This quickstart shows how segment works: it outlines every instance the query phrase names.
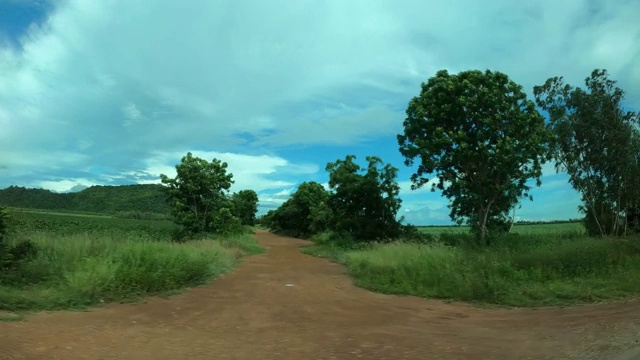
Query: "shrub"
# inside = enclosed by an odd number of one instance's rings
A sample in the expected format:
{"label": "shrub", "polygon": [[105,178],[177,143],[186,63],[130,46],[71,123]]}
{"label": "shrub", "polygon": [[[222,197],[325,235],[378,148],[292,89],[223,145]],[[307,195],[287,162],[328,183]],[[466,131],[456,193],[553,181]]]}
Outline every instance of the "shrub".
{"label": "shrub", "polygon": [[381,292],[521,306],[570,304],[640,294],[640,289],[636,286],[640,281],[640,239],[594,239],[583,236],[579,238],[569,239],[558,236],[535,236],[511,235],[496,238],[489,246],[476,247],[472,242],[476,239],[473,235],[453,234],[443,234],[440,242],[430,244],[402,243],[379,244],[353,251],[342,248],[326,246],[322,249],[312,249],[307,252],[329,256],[344,263],[358,285]]}
{"label": "shrub", "polygon": [[246,236],[213,240],[209,239],[195,240],[182,244],[159,241],[81,234],[57,236],[34,234],[32,243],[40,250],[27,262],[21,263],[18,271],[4,273],[0,283],[0,307],[7,310],[30,309],[54,309],[81,307],[104,301],[135,299],[142,296],[174,290],[207,282],[211,277],[230,270],[237,262],[239,248],[245,253],[255,253],[261,250],[253,239]]}
{"label": "shrub", "polygon": [[437,240],[433,234],[421,232],[418,228],[413,225],[403,225],[401,229],[401,239],[405,242],[409,243],[413,243],[428,244],[433,243]]}

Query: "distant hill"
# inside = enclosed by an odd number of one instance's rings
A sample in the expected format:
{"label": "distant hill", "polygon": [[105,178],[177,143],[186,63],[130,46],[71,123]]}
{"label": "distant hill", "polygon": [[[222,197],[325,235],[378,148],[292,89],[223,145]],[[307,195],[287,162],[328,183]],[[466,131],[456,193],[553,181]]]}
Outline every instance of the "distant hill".
{"label": "distant hill", "polygon": [[48,190],[38,189],[30,189],[22,187],[13,186],[0,190],[0,205],[9,207],[39,209],[104,213],[114,214],[120,212],[140,212],[165,214],[169,213],[169,208],[166,202],[166,196],[162,185],[151,184],[143,185],[101,186],[92,186],[75,193],[56,193]]}

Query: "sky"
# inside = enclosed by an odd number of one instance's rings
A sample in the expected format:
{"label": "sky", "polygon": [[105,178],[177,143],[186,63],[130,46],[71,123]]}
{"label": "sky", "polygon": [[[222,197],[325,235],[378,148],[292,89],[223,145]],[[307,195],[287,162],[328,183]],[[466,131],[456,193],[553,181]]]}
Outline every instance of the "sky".
{"label": "sky", "polygon": [[[0,0],[0,188],[14,185],[68,192],[94,185],[112,185],[159,182],[159,174],[175,175],[174,167],[188,151],[207,160],[217,158],[227,162],[236,182],[231,190],[253,189],[260,195],[259,213],[278,207],[302,181],[328,182],[325,164],[353,153],[363,166],[367,155],[376,155],[398,167],[405,222],[420,225],[450,223],[446,199],[427,188],[411,192],[409,178],[413,170],[404,166],[395,135],[401,132],[407,103],[420,92],[420,85],[442,68],[454,73],[473,69],[503,71],[528,92],[551,76],[563,76],[568,83],[581,86],[594,68],[605,68],[627,93],[625,107],[640,110],[640,0],[489,1],[366,0],[234,0],[189,1]],[[534,201],[524,201],[515,216],[525,221],[577,218],[580,196],[567,184],[567,174],[556,174],[551,164],[544,169],[543,184],[532,192]]]}

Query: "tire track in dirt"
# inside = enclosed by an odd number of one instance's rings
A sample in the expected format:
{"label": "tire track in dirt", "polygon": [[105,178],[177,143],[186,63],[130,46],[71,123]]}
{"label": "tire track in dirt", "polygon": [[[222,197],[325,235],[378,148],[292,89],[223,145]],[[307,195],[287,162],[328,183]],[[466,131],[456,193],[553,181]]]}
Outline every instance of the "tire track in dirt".
{"label": "tire track in dirt", "polygon": [[640,335],[640,302],[632,301],[565,308],[525,309],[483,309],[463,304],[449,304],[441,301],[379,294],[354,287],[340,265],[302,254],[298,249],[309,242],[281,237],[259,230],[257,239],[268,249],[267,253],[246,258],[237,270],[207,285],[167,299],[151,298],[140,304],[111,304],[85,312],[61,312],[32,314],[23,322],[0,323],[0,360],[147,359],[488,359],[634,359]]}

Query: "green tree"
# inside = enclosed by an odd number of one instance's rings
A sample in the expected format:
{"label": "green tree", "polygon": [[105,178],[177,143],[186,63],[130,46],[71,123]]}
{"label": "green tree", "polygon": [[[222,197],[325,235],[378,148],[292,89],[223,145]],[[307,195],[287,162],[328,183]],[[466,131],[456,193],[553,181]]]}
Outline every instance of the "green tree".
{"label": "green tree", "polygon": [[422,85],[421,93],[409,102],[404,123],[404,132],[398,135],[398,141],[406,166],[412,166],[419,159],[417,170],[411,177],[413,189],[418,189],[432,180],[428,176],[433,174],[432,191],[439,189],[450,201],[451,219],[460,222],[465,219],[475,228],[481,241],[488,240],[487,224],[494,219],[498,223],[522,197],[530,198],[531,178],[540,186],[541,166],[546,161],[548,136],[542,116],[536,111],[534,103],[528,100],[521,86],[510,80],[508,76],[499,72],[473,70],[451,75],[446,70],[442,70]]}
{"label": "green tree", "polygon": [[8,213],[4,207],[0,207],[0,243],[3,243],[7,234],[8,224]]}
{"label": "green tree", "polygon": [[276,210],[271,209],[273,210],[266,211],[268,212],[258,217],[258,222],[261,226],[269,228],[272,228],[272,224],[273,220]]}
{"label": "green tree", "polygon": [[331,193],[328,203],[333,218],[330,226],[333,231],[349,233],[354,239],[361,241],[368,241],[394,239],[400,235],[401,229],[400,221],[396,218],[402,202],[398,197],[399,191],[399,186],[396,181],[398,169],[389,164],[384,165],[380,158],[372,156],[365,157],[368,164],[367,168],[362,168],[354,162],[355,156],[349,155],[343,160],[338,160],[327,165],[325,170],[329,172],[329,185]]}
{"label": "green tree", "polygon": [[554,77],[547,80],[543,85],[533,87],[537,105],[549,113],[549,126],[554,136],[552,148],[557,170],[566,170],[570,177],[569,183],[582,195],[583,205],[579,208],[584,212],[587,231],[593,235],[618,234],[622,232],[620,224],[625,222],[627,210],[638,207],[638,198],[636,189],[638,182],[638,137],[637,124],[639,119],[637,113],[624,111],[622,105],[624,91],[616,86],[616,82],[609,79],[606,70],[595,69],[585,80],[586,90],[565,84],[562,77]]}
{"label": "green tree", "polygon": [[234,212],[235,216],[240,219],[242,225],[248,225],[253,226],[256,221],[256,215],[258,208],[258,196],[256,192],[252,190],[242,190],[238,192],[233,194],[231,198],[233,204]]}
{"label": "green tree", "polygon": [[296,192],[275,211],[272,218],[271,227],[274,231],[287,233],[293,236],[306,237],[313,234],[312,225],[317,225],[319,220],[315,218],[312,212],[328,199],[328,194],[324,187],[320,184],[311,180],[310,182],[304,182],[298,186]]}
{"label": "green tree", "polygon": [[166,186],[172,214],[176,223],[182,227],[186,233],[192,235],[200,233],[217,233],[226,231],[225,227],[232,223],[231,213],[232,205],[227,195],[228,190],[233,182],[233,175],[227,172],[227,163],[214,158],[211,162],[193,156],[190,151],[176,167],[177,174],[175,178],[170,178],[164,174],[160,175],[162,183]]}

